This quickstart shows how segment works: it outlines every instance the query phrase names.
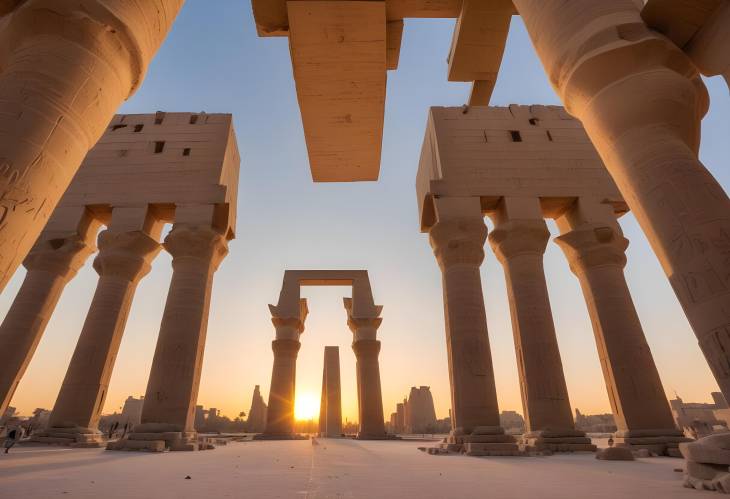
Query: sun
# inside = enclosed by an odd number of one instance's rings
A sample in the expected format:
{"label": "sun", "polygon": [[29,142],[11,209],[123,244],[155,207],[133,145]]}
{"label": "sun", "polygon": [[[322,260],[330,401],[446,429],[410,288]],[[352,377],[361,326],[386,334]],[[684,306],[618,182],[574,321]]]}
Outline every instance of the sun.
{"label": "sun", "polygon": [[318,397],[311,393],[306,392],[304,393],[297,394],[295,401],[295,418],[298,420],[312,420],[317,418],[319,414],[319,407],[320,401]]}

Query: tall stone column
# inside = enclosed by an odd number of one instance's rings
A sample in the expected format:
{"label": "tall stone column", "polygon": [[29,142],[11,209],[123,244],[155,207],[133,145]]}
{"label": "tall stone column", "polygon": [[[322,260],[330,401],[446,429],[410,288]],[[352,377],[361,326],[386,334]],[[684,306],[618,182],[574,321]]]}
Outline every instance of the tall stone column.
{"label": "tall stone column", "polygon": [[553,451],[592,451],[596,449],[584,432],[575,430],[548,294],[543,265],[543,256],[550,234],[542,216],[538,199],[523,199],[505,198],[500,208],[492,217],[496,227],[489,235],[489,242],[504,269],[511,316],[526,428],[522,441],[525,446],[539,450],[546,449]]}
{"label": "tall stone column", "polygon": [[618,429],[616,436],[618,443],[650,449],[655,452],[679,456],[677,444],[686,440],[676,426],[652,356],[626,282],[623,269],[626,263],[625,251],[628,243],[614,217],[611,206],[583,200],[579,200],[573,209],[557,220],[562,235],[555,239],[566,255],[572,271],[579,279],[593,327],[599,356],[615,421]]}
{"label": "tall stone column", "polygon": [[95,248],[94,242],[86,240],[77,234],[66,238],[39,241],[24,262],[27,272],[23,283],[0,328],[0,415],[5,412],[18,385],[30,362],[66,284],[73,278]]}
{"label": "tall stone column", "polygon": [[38,441],[65,443],[78,446],[87,445],[98,446],[102,439],[97,427],[108,389],[109,382],[136,287],[140,279],[149,272],[151,262],[160,250],[160,244],[144,231],[124,232],[105,230],[98,237],[99,253],[94,261],[94,267],[100,276],[92,302],[79,339],[50,418],[49,425],[45,432],[37,437]]}
{"label": "tall stone column", "polygon": [[294,438],[294,413],[296,378],[296,360],[301,345],[298,340],[290,339],[277,339],[271,342],[274,355],[274,360],[269,398],[266,429],[263,435],[270,438]]}
{"label": "tall stone column", "polygon": [[514,0],[553,86],[570,113],[579,118],[654,249],[694,330],[702,350],[725,397],[730,397],[730,261],[727,257],[727,248],[730,243],[730,198],[698,159],[701,118],[707,109],[708,96],[695,67],[686,55],[667,39],[647,28],[641,19],[638,8],[631,0],[564,2],[547,2],[540,0]]}
{"label": "tall stone column", "polygon": [[451,450],[464,450],[471,455],[508,455],[517,452],[517,446],[513,437],[506,435],[500,425],[497,397],[480,275],[480,266],[484,257],[484,245],[487,234],[478,198],[439,198],[435,202],[438,220],[430,229],[429,238],[442,274],[445,326],[451,393],[451,414],[452,430],[447,440],[447,448]]}
{"label": "tall stone column", "polygon": [[272,315],[272,321],[276,330],[276,338],[272,343],[274,358],[266,419],[265,432],[255,437],[261,439],[294,439],[299,437],[294,431],[294,413],[296,378],[296,360],[301,345],[299,339],[304,330],[304,323],[308,312],[306,303],[306,299],[299,299],[299,306],[298,317],[281,317],[277,306],[269,305]]}
{"label": "tall stone column", "polygon": [[320,408],[319,433],[321,437],[335,438],[342,436],[341,395],[340,363],[339,358],[339,347],[335,346],[325,346],[323,374],[322,393]]}
{"label": "tall stone column", "polygon": [[[353,333],[353,340],[352,347],[356,357],[356,369],[358,400],[359,428],[358,439],[381,439],[386,438],[378,355],[380,351],[381,343],[376,338],[378,328],[382,322],[382,318],[376,317],[353,317],[353,300],[346,297],[344,301],[348,316],[348,325]],[[378,313],[381,307],[377,307]]]}
{"label": "tall stone column", "polygon": [[214,273],[228,251],[225,237],[214,229],[206,226],[193,226],[177,223],[165,239],[163,247],[172,255],[173,273],[147,387],[140,425],[136,425],[127,439],[111,444],[109,448],[124,448],[156,450],[198,450],[197,434],[194,427],[194,418],[205,346],[210,300]]}
{"label": "tall stone column", "polygon": [[25,0],[4,5],[5,16],[0,34],[0,167],[0,220],[3,236],[0,240],[0,291],[4,287],[37,238],[88,151],[101,136],[119,105],[137,89],[143,80],[147,67],[166,35],[184,0],[146,0],[142,2],[126,2],[115,0],[82,0],[73,2],[53,0]]}

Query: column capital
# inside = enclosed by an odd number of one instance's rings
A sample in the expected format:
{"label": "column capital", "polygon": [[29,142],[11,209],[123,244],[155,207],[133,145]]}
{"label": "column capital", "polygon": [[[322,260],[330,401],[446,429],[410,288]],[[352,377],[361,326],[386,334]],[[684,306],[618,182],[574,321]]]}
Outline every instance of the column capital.
{"label": "column capital", "polygon": [[38,241],[22,264],[30,271],[38,270],[48,272],[69,279],[73,277],[83,265],[87,259],[96,249],[94,244],[76,234],[65,238],[57,238]]}
{"label": "column capital", "polygon": [[117,232],[107,229],[99,234],[98,241],[99,253],[94,261],[94,267],[100,276],[114,276],[134,282],[139,280],[148,273],[151,267],[151,262],[161,249],[161,244],[143,231]]}
{"label": "column capital", "polygon": [[522,255],[543,255],[550,237],[550,233],[544,219],[527,219],[523,220],[512,220],[502,223],[498,223],[488,237],[489,243],[498,259],[502,263],[511,258]]}
{"label": "column capital", "polygon": [[355,354],[358,359],[361,359],[371,357],[378,357],[381,347],[381,343],[379,340],[369,339],[361,339],[352,343],[352,347]]}
{"label": "column capital", "polygon": [[560,246],[568,259],[571,270],[575,273],[582,272],[589,268],[612,265],[623,268],[627,262],[625,252],[629,242],[623,235],[619,226],[615,223],[611,225],[597,224],[586,224],[567,231],[561,235],[555,238],[555,242]]}
{"label": "column capital", "polygon": [[353,316],[353,298],[343,298],[344,306],[347,312],[348,320],[347,322],[348,326],[353,333],[353,341],[368,340],[375,340],[377,336],[377,330],[380,326],[382,322],[382,318],[378,317],[382,310],[382,306],[376,305],[373,311],[376,316],[357,317]]}
{"label": "column capital", "polygon": [[211,227],[205,226],[175,225],[172,230],[166,237],[163,244],[165,249],[173,258],[173,266],[184,264],[195,264],[209,268],[217,269],[218,265],[228,253],[228,246],[227,241],[223,235]]}
{"label": "column capital", "polygon": [[443,269],[456,265],[480,266],[484,258],[484,246],[487,236],[487,228],[482,216],[471,216],[465,217],[451,218],[439,221],[429,230],[429,240],[439,265]]}

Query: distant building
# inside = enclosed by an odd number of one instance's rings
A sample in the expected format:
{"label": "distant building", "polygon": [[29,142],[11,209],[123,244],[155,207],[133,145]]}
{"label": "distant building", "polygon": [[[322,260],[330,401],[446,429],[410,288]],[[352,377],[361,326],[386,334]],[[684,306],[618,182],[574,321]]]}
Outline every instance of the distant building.
{"label": "distant building", "polygon": [[267,407],[260,393],[260,388],[257,384],[254,389],[251,406],[246,424],[246,431],[250,433],[262,433],[265,429],[266,423]]}
{"label": "distant building", "polygon": [[428,386],[421,386],[418,388],[412,386],[406,404],[406,433],[434,433],[437,419],[436,417],[434,403],[432,395]]}
{"label": "distant building", "polygon": [[579,409],[575,409],[575,425],[576,429],[589,433],[612,433],[618,430],[617,429],[613,415],[614,414],[608,413],[593,415],[585,415],[580,412]]}
{"label": "distant building", "polygon": [[124,423],[129,423],[132,425],[136,425],[141,423],[141,417],[144,401],[144,397],[136,398],[129,396],[125,401],[122,411],[121,418]]}
{"label": "distant building", "polygon": [[419,387],[412,387],[407,398],[404,398],[403,402],[396,405],[396,411],[391,414],[389,427],[389,431],[402,434],[425,433],[436,433],[439,427],[435,412],[433,397],[428,386],[421,386]]}
{"label": "distant building", "polygon": [[718,431],[726,431],[730,420],[730,409],[726,400],[721,392],[712,392],[711,395],[713,399],[713,403],[685,403],[680,397],[670,400],[670,404],[673,415],[678,426],[694,437],[700,437]]}
{"label": "distant building", "polygon": [[525,422],[523,416],[515,411],[502,411],[500,415],[500,425],[508,434],[522,434],[525,430]]}

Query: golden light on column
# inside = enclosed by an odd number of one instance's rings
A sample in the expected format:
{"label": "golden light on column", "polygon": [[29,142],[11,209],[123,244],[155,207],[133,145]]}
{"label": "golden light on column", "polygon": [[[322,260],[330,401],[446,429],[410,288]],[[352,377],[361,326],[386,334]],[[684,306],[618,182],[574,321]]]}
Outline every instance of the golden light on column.
{"label": "golden light on column", "polygon": [[313,420],[318,418],[320,407],[320,401],[318,396],[311,392],[305,392],[296,394],[295,403],[295,420]]}

